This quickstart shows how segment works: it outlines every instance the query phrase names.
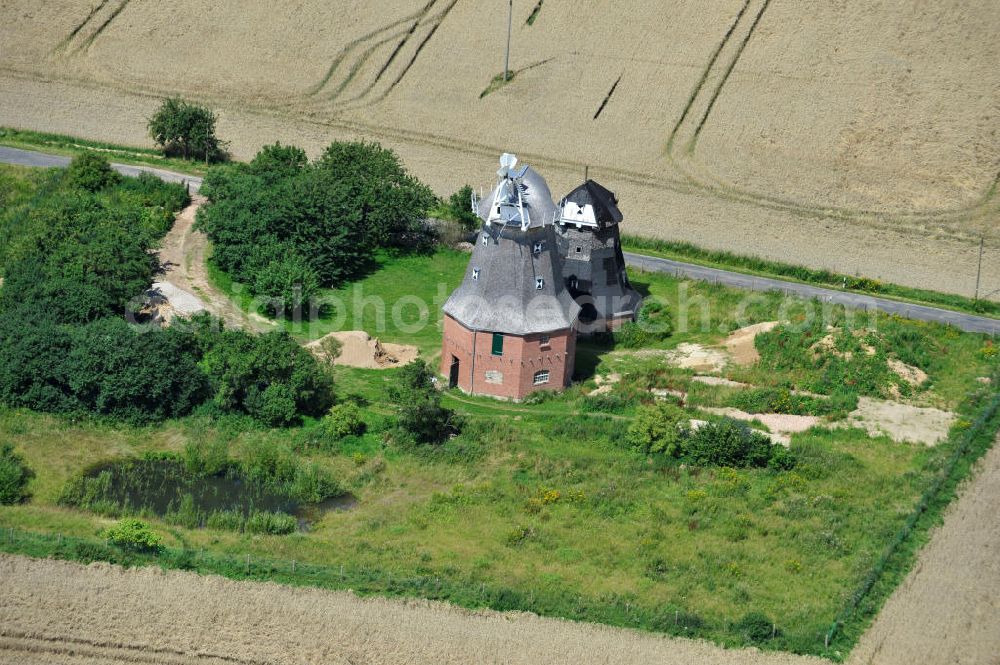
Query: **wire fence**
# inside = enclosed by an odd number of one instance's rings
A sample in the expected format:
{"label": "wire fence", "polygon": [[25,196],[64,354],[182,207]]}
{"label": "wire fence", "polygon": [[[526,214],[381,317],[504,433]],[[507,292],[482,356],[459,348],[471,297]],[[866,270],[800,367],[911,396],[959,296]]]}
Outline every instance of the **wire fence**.
{"label": "wire fence", "polygon": [[[962,433],[960,441],[933,482],[924,492],[910,514],[877,560],[856,591],[852,594],[831,625],[824,638],[824,645],[827,649],[850,619],[855,618],[861,605],[869,596],[876,585],[883,577],[891,565],[900,563],[897,559],[904,545],[908,543],[918,524],[932,506],[942,500],[945,487],[961,480],[955,475],[959,465],[966,457],[974,444],[987,436],[991,442],[997,431],[997,415],[1000,410],[1000,393],[996,393],[981,411],[972,425]],[[992,380],[997,381],[997,374]]]}

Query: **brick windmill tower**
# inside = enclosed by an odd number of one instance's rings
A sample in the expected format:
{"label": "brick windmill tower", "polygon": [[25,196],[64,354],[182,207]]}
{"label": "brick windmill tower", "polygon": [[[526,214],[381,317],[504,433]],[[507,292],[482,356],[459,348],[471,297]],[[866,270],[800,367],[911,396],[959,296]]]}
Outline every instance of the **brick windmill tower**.
{"label": "brick windmill tower", "polygon": [[569,384],[573,374],[576,340],[576,323],[580,308],[566,289],[553,225],[559,214],[544,179],[527,165],[518,167],[515,155],[502,155],[497,185],[489,196],[473,202],[474,210],[483,222],[462,284],[451,295],[444,305],[444,334],[441,373],[449,378],[449,385],[470,393],[520,400],[538,389],[560,390]]}

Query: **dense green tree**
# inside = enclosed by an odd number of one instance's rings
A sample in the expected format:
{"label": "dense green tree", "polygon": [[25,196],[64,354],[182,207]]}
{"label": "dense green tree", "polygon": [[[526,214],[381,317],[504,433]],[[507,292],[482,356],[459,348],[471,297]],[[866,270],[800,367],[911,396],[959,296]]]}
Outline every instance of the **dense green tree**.
{"label": "dense green tree", "polygon": [[303,259],[295,255],[286,255],[271,262],[257,272],[254,287],[256,293],[269,299],[269,309],[276,315],[298,318],[305,318],[309,316],[310,304],[319,293],[319,277],[313,268]]}
{"label": "dense green tree", "polygon": [[337,182],[349,186],[351,207],[359,213],[369,244],[376,246],[393,246],[408,247],[415,243],[425,243],[429,238],[425,223],[426,213],[437,201],[429,188],[407,172],[394,152],[375,143],[361,142],[335,142],[328,147],[316,164],[324,183]]}
{"label": "dense green tree", "polygon": [[73,332],[73,344],[65,365],[68,386],[75,399],[91,412],[136,424],[187,414],[204,399],[207,389],[207,379],[197,365],[195,341],[191,335],[175,328],[138,333],[122,320],[108,318],[85,325]]}
{"label": "dense green tree", "polygon": [[19,255],[5,267],[5,288],[0,291],[0,310],[13,301],[30,301],[37,309],[51,313],[62,323],[81,323],[124,312],[128,303],[147,289],[158,267],[157,257],[148,251],[154,242],[144,225],[145,221],[140,207],[108,205],[100,199],[87,195],[57,196],[39,212],[36,222],[39,226],[36,235],[19,248]]}
{"label": "dense green tree", "polygon": [[216,126],[217,118],[214,112],[205,107],[187,102],[179,98],[166,99],[149,121],[148,126],[152,139],[169,154],[178,154],[186,159],[191,158],[203,159],[207,162],[220,159],[223,155],[223,144],[216,135]]}
{"label": "dense green tree", "polygon": [[201,364],[210,381],[215,406],[223,412],[246,413],[270,426],[283,426],[298,423],[302,415],[321,416],[333,402],[333,381],[309,352],[300,347],[286,332],[274,332],[256,336],[244,332],[227,330],[213,334],[209,341]]}
{"label": "dense green tree", "polygon": [[465,185],[449,197],[447,204],[447,213],[464,228],[468,230],[473,230],[479,227],[480,221],[478,217],[473,211],[471,205],[473,190],[471,186]]}
{"label": "dense green tree", "polygon": [[405,172],[395,154],[372,143],[334,143],[315,163],[309,164],[302,149],[277,144],[263,148],[249,165],[226,165],[211,169],[201,190],[212,202],[199,212],[199,224],[213,241],[215,262],[236,279],[250,285],[258,295],[290,294],[297,285],[305,295],[316,287],[336,287],[372,266],[373,252],[379,247],[400,247],[410,250],[426,247],[432,236],[423,219],[435,200],[430,189]]}
{"label": "dense green tree", "polygon": [[57,324],[51,315],[32,307],[29,301],[14,307],[7,307],[0,315],[0,402],[14,407],[25,407],[52,412],[67,412],[81,407],[68,388],[65,360],[72,348],[72,338],[68,329]]}
{"label": "dense green tree", "polygon": [[92,192],[96,192],[119,183],[123,177],[112,169],[108,160],[103,156],[96,153],[88,152],[80,154],[73,158],[65,174],[66,181],[69,186],[83,189]]}

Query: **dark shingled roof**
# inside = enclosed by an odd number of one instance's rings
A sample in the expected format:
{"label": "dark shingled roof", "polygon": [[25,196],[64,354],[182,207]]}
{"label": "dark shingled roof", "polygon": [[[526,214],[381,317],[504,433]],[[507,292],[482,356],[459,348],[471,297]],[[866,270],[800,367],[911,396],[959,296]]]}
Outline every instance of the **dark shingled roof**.
{"label": "dark shingled roof", "polygon": [[618,224],[623,220],[623,216],[618,207],[618,202],[614,193],[593,180],[588,180],[568,194],[560,203],[560,208],[569,201],[583,207],[589,204],[593,207],[597,222],[603,228],[612,224]]}
{"label": "dark shingled roof", "polygon": [[[556,250],[556,240],[553,225],[536,226],[532,219],[532,226],[524,232],[519,226],[495,224],[484,226],[478,235],[463,283],[450,296],[443,308],[445,312],[469,329],[519,335],[524,335],[569,329],[575,325],[580,308],[565,288],[561,260]],[[534,252],[536,243],[542,243],[540,252]],[[538,278],[542,279],[542,289],[537,288]]]}

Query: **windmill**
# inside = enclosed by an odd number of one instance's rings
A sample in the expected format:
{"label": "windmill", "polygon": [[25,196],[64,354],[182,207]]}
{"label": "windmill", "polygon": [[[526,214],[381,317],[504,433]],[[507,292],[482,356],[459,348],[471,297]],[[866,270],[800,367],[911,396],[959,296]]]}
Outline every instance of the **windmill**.
{"label": "windmill", "polygon": [[489,215],[486,220],[486,225],[490,227],[493,223],[512,224],[519,223],[522,231],[527,230],[531,224],[530,212],[525,206],[524,196],[527,186],[523,181],[529,169],[528,165],[517,168],[518,159],[514,154],[504,153],[501,157],[500,162],[501,168],[497,171],[498,185],[495,191]]}

